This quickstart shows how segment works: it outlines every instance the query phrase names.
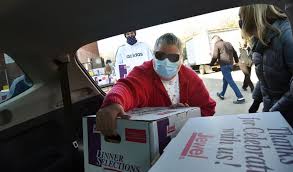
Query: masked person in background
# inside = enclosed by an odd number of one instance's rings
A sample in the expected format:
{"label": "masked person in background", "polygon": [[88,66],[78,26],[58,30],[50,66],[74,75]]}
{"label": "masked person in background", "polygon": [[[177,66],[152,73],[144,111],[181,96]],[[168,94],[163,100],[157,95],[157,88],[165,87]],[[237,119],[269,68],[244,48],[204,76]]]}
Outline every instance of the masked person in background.
{"label": "masked person in background", "polygon": [[194,71],[188,68],[183,65],[182,44],[180,40],[172,33],[166,33],[157,39],[154,49],[155,59],[146,62],[140,66],[136,67],[129,73],[127,77],[118,81],[107,95],[105,98],[101,108],[97,113],[96,117],[97,125],[97,130],[108,136],[115,134],[114,131],[116,127],[116,117],[124,115],[124,112],[134,108],[145,107],[158,107],[181,106],[191,106],[200,108],[202,116],[212,116],[215,112],[216,103],[210,96],[203,82]]}
{"label": "masked person in background", "polygon": [[131,31],[124,34],[124,35],[127,41],[127,44],[125,44],[119,47],[116,53],[115,58],[116,58],[115,65],[115,72],[117,79],[123,78],[136,66],[143,64],[143,62],[153,59],[153,54],[151,50],[146,44],[142,42],[138,42],[136,38],[136,31]]}
{"label": "masked person in background", "polygon": [[106,60],[106,64],[104,70],[104,74],[107,75],[111,75],[113,71],[112,70],[112,66],[111,65],[112,61],[110,60]]}
{"label": "masked person in background", "polygon": [[256,68],[256,73],[259,80],[260,87],[256,87],[254,91],[259,93],[257,95],[262,95],[262,99],[264,107],[263,112],[274,111],[280,111],[291,126],[293,125],[293,96],[290,92],[290,81],[292,80],[293,72],[293,40],[291,26],[285,14],[279,9],[271,5],[252,5],[241,7],[239,11],[239,25],[242,30],[244,36],[252,40],[252,58]]}

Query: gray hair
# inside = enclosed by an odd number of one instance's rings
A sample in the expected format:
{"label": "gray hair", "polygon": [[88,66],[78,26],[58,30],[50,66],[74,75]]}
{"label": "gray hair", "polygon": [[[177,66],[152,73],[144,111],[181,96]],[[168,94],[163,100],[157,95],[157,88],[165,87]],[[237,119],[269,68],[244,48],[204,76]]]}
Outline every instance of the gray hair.
{"label": "gray hair", "polygon": [[167,33],[161,36],[157,39],[154,47],[154,51],[158,51],[160,47],[160,46],[169,45],[175,45],[179,50],[181,54],[182,52],[182,43],[178,37],[177,37],[172,33]]}

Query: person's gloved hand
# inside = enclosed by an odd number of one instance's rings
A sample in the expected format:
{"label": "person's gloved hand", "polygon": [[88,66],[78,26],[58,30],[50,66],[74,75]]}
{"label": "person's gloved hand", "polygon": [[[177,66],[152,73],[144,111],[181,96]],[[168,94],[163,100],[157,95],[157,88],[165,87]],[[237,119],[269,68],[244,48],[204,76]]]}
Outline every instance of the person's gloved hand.
{"label": "person's gloved hand", "polygon": [[117,135],[116,131],[116,118],[119,116],[123,117],[127,116],[124,111],[123,107],[121,105],[117,104],[111,104],[99,110],[96,115],[96,129],[97,131],[101,131],[102,134],[106,136],[110,136]]}
{"label": "person's gloved hand", "polygon": [[280,109],[280,104],[278,102],[274,104],[269,110],[269,112],[279,111]]}
{"label": "person's gloved hand", "polygon": [[253,103],[249,109],[249,113],[256,113],[258,111],[260,104],[262,101],[254,100]]}

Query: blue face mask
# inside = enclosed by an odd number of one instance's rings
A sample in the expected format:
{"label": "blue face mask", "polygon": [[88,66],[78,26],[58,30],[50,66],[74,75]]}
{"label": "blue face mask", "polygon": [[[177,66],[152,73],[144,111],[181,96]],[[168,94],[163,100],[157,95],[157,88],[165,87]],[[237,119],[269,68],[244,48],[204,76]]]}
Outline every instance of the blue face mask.
{"label": "blue face mask", "polygon": [[132,36],[125,38],[127,39],[127,43],[131,45],[134,45],[137,41],[135,37],[136,36]]}
{"label": "blue face mask", "polygon": [[179,62],[180,60],[176,62],[170,62],[167,58],[163,60],[160,60],[154,59],[154,69],[159,76],[164,79],[172,79],[178,72],[178,68],[180,64]]}

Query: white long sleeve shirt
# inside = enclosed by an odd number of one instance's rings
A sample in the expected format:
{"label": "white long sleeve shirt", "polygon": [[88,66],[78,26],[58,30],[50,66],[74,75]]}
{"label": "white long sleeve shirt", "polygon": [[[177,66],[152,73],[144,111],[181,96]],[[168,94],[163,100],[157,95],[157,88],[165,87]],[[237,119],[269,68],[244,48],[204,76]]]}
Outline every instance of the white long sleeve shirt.
{"label": "white long sleeve shirt", "polygon": [[151,50],[145,43],[141,42],[138,42],[133,45],[125,44],[121,46],[118,48],[115,56],[116,60],[115,65],[115,73],[117,78],[120,78],[119,65],[126,65],[127,73],[128,73],[136,66],[143,64],[143,62],[153,59],[153,54]]}

